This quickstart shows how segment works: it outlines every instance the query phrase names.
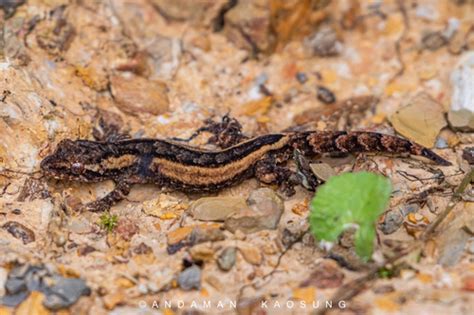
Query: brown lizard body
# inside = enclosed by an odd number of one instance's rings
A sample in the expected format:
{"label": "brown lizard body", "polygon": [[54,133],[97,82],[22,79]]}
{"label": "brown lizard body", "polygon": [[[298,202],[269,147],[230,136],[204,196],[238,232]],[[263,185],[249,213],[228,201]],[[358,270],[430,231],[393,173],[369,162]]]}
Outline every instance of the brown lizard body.
{"label": "brown lizard body", "polygon": [[54,153],[46,157],[41,164],[41,169],[47,176],[59,179],[86,182],[96,182],[113,179],[117,187],[105,197],[86,206],[89,210],[102,211],[108,208],[125,197],[133,184],[150,183],[186,192],[213,192],[232,185],[252,176],[267,184],[281,184],[287,182],[293,173],[283,165],[290,159],[295,149],[308,159],[324,153],[349,153],[372,152],[401,154],[407,153],[424,157],[440,165],[450,165],[450,163],[430,150],[419,145],[399,137],[369,132],[359,132],[305,131],[263,135],[246,140],[221,150],[210,151],[188,146],[175,141],[155,139],[137,139],[112,142],[104,142],[84,140],[64,140],[60,142]]}

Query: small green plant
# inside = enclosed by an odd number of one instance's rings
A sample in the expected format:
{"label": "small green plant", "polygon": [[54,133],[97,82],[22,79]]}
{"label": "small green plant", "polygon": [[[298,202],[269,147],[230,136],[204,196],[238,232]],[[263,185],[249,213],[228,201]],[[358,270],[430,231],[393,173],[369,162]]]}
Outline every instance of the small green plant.
{"label": "small green plant", "polygon": [[118,216],[116,215],[112,215],[109,213],[105,213],[101,215],[100,220],[100,226],[109,233],[115,228],[118,222]]}
{"label": "small green plant", "polygon": [[382,267],[377,271],[379,279],[380,278],[389,279],[393,277],[394,277],[395,273],[396,272],[392,269],[386,267]]}
{"label": "small green plant", "polygon": [[311,210],[309,218],[311,232],[317,239],[332,242],[336,241],[339,235],[346,229],[354,226],[357,230],[355,236],[355,246],[356,252],[362,259],[366,261],[371,257],[373,250],[373,243],[375,236],[375,222],[379,216],[387,206],[391,192],[391,184],[389,180],[382,176],[367,172],[347,173],[332,177],[323,185],[319,188],[311,203]]}

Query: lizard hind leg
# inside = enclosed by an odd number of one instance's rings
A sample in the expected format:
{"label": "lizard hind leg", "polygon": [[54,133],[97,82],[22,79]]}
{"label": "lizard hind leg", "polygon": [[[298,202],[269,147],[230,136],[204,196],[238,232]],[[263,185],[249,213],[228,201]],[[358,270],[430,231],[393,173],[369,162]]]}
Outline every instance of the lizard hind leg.
{"label": "lizard hind leg", "polygon": [[242,125],[236,119],[229,116],[230,115],[226,115],[222,117],[220,122],[213,121],[212,119],[208,119],[205,121],[205,125],[196,130],[189,138],[185,139],[176,138],[172,138],[172,140],[179,141],[188,142],[200,135],[201,133],[206,132],[212,133],[210,139],[209,137],[208,143],[213,144],[220,148],[224,149],[235,145],[249,138],[242,134]]}
{"label": "lizard hind leg", "polygon": [[286,151],[283,152],[278,152],[268,155],[256,163],[254,167],[255,172],[255,176],[260,182],[271,185],[278,185],[280,189],[285,195],[290,196],[294,194],[296,185],[301,184],[297,173],[283,165],[292,157],[290,153]]}
{"label": "lizard hind leg", "polygon": [[126,181],[117,182],[115,188],[105,196],[95,201],[89,203],[84,206],[83,210],[87,211],[96,212],[101,212],[109,210],[115,204],[124,199],[130,193],[131,184]]}

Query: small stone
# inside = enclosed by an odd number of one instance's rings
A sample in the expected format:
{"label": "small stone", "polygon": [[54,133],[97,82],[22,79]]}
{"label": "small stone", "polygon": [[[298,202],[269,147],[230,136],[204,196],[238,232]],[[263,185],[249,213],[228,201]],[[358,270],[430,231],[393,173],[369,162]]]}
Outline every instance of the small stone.
{"label": "small stone", "polygon": [[8,1],[1,1],[0,4],[0,9],[2,9],[3,10],[5,15],[3,19],[7,19],[13,16],[15,13],[17,7],[20,6],[26,2],[26,0],[12,0]]}
{"label": "small stone", "polygon": [[230,9],[225,15],[224,20],[224,26],[223,33],[229,40],[231,42],[240,47],[253,52],[260,51],[267,51],[271,45],[271,36],[269,36],[270,24],[268,9],[252,1],[238,1],[235,6]]}
{"label": "small stone", "polygon": [[268,188],[262,188],[252,192],[247,200],[247,205],[250,207],[244,211],[235,214],[227,218],[224,225],[226,229],[232,232],[239,230],[247,234],[253,233],[265,229],[276,229],[277,226],[284,209],[283,201],[276,195],[274,191]]}
{"label": "small stone", "polygon": [[400,212],[395,210],[391,211],[390,211],[385,214],[383,222],[379,224],[379,229],[386,235],[392,234],[398,230],[402,224],[404,220],[404,219]]}
{"label": "small stone", "polygon": [[193,289],[197,289],[199,290],[201,286],[201,269],[196,265],[192,265],[180,273],[178,277],[178,284],[181,289],[188,291]]}
{"label": "small stone", "polygon": [[331,177],[337,175],[335,171],[329,164],[325,163],[312,163],[309,165],[311,170],[317,178],[326,181]]}
{"label": "small stone", "polygon": [[340,269],[338,265],[335,261],[329,260],[324,260],[318,264],[314,272],[310,275],[308,279],[302,282],[300,286],[302,287],[313,286],[324,289],[329,288],[336,288],[343,284],[344,274]]}
{"label": "small stone", "polygon": [[308,212],[309,211],[308,200],[303,201],[305,202],[298,203],[293,206],[291,210],[291,211],[297,215],[301,216]]}
{"label": "small stone", "polygon": [[111,78],[111,89],[117,106],[124,112],[134,115],[145,113],[153,115],[159,115],[165,113],[169,107],[169,101],[167,93],[167,86],[164,82],[158,81],[150,81],[138,76],[134,76],[127,79],[120,76],[115,76]]}
{"label": "small stone", "polygon": [[229,271],[234,265],[236,261],[236,253],[237,251],[235,247],[228,247],[223,250],[220,254],[217,260],[217,263],[220,269],[224,271]]}
{"label": "small stone", "polygon": [[168,247],[167,249],[169,254],[174,254],[182,248],[186,246],[194,246],[194,245],[206,242],[213,242],[222,240],[226,239],[224,233],[220,230],[218,225],[213,224],[211,225],[204,225],[190,226],[179,228],[173,231],[168,234]]}
{"label": "small stone", "polygon": [[414,141],[426,147],[433,147],[437,137],[441,129],[446,126],[446,123],[442,106],[426,94],[420,93],[411,99],[406,106],[404,106],[397,111],[390,119],[396,131],[409,139]]}
{"label": "small stone", "polygon": [[221,241],[225,239],[225,235],[224,235],[223,231],[218,228],[211,226],[195,226],[192,231],[187,238],[187,243],[191,246],[202,243],[207,242],[212,242]]}
{"label": "small stone", "polygon": [[296,74],[296,78],[299,83],[303,84],[307,82],[308,80],[308,79],[307,75],[303,72],[297,72]]}
{"label": "small stone", "polygon": [[436,141],[435,146],[435,148],[442,149],[448,148],[448,144],[446,140],[442,138],[438,138]]}
{"label": "small stone", "polygon": [[467,161],[470,165],[474,164],[474,147],[467,147],[463,149],[463,151],[462,158]]}
{"label": "small stone", "polygon": [[151,254],[153,251],[151,247],[142,242],[138,246],[133,249],[133,253],[137,254],[138,255],[142,255]]}
{"label": "small stone", "polygon": [[308,225],[307,220],[302,220],[298,221],[290,222],[284,225],[285,226],[281,233],[280,237],[282,245],[286,248],[287,248],[303,237],[303,235],[307,232],[309,228],[309,223]]}
{"label": "small stone", "polygon": [[372,289],[374,293],[379,294],[383,294],[393,292],[395,291],[395,289],[392,284],[388,284],[386,285],[382,285],[375,287]]}
{"label": "small stone", "polygon": [[456,218],[450,222],[444,233],[440,234],[436,241],[438,245],[438,263],[446,267],[455,266],[460,260],[464,253],[469,239],[472,237],[465,227],[469,221],[472,221],[472,215],[467,208],[462,212],[458,213]]}
{"label": "small stone", "polygon": [[208,262],[212,260],[214,256],[214,250],[210,244],[208,243],[203,243],[192,247],[189,251],[190,254],[194,262],[195,261],[199,261]]}
{"label": "small stone", "polygon": [[35,241],[35,235],[33,231],[22,224],[15,221],[8,221],[1,227],[4,229],[14,237],[22,240],[23,244],[27,244]]}
{"label": "small stone", "polygon": [[88,254],[96,251],[97,250],[93,247],[89,245],[83,245],[85,246],[80,246],[77,250],[77,255],[80,256],[84,256],[88,255]]}
{"label": "small stone", "polygon": [[474,52],[468,52],[461,57],[451,75],[451,80],[452,90],[450,111],[448,113],[448,119],[452,127],[465,131],[474,130]]}
{"label": "small stone", "polygon": [[139,292],[144,295],[148,293],[148,288],[146,284],[142,283],[140,283],[137,287],[138,292]]}
{"label": "small stone", "polygon": [[206,282],[212,286],[212,287],[221,292],[222,292],[225,290],[225,286],[224,285],[219,279],[216,275],[210,274],[212,275],[208,275],[205,279],[205,283]]}
{"label": "small stone", "polygon": [[116,306],[124,303],[126,299],[126,297],[123,291],[124,290],[119,290],[115,292],[107,295],[102,298],[106,309],[111,310],[115,308]]}
{"label": "small stone", "polygon": [[337,33],[331,26],[327,25],[323,25],[313,34],[304,39],[304,45],[310,50],[312,54],[322,57],[326,57],[339,55],[342,50],[342,44],[338,37]]}
{"label": "small stone", "polygon": [[129,219],[127,218],[120,218],[118,222],[116,227],[114,230],[114,232],[121,236],[124,240],[129,241],[131,240],[133,236],[139,232],[139,228],[137,224]]}
{"label": "small stone", "polygon": [[68,50],[76,34],[76,31],[74,27],[65,16],[65,6],[59,6],[50,12],[50,18],[35,26],[37,34],[36,35],[36,39],[38,46],[45,50],[50,54],[54,56],[58,56]]}
{"label": "small stone", "polygon": [[61,309],[66,308],[74,304],[81,296],[90,294],[90,290],[87,286],[83,279],[71,278],[55,277],[55,284],[49,288],[45,299],[43,303],[44,306],[51,310],[57,310]]}
{"label": "small stone", "polygon": [[318,86],[317,89],[317,99],[326,104],[331,104],[335,102],[336,100],[334,93],[325,87],[321,86]]}
{"label": "small stone", "polygon": [[175,214],[177,215],[183,211],[187,209],[188,205],[177,198],[167,194],[160,194],[158,198],[146,201],[143,204],[143,212],[148,215],[155,216],[161,219],[168,219],[170,214]]}
{"label": "small stone", "polygon": [[223,221],[229,216],[234,213],[239,213],[243,211],[248,208],[244,198],[238,197],[205,197],[197,200],[198,201],[193,202],[190,208],[190,212],[194,218],[203,221]]}
{"label": "small stone", "polygon": [[79,234],[86,234],[92,232],[92,226],[88,220],[84,218],[73,216],[73,218],[72,216],[67,224],[67,229],[71,232]]}
{"label": "small stone", "polygon": [[260,265],[262,262],[263,257],[260,251],[260,250],[253,246],[249,245],[240,245],[238,248],[245,260],[249,263],[253,265]]}
{"label": "small stone", "polygon": [[422,36],[421,43],[424,48],[433,51],[437,50],[448,43],[448,41],[446,37],[440,32],[438,31],[434,31],[436,32],[428,32]]}
{"label": "small stone", "polygon": [[167,237],[168,241],[168,245],[171,245],[176,244],[181,241],[185,239],[192,231],[193,227],[191,226],[185,226],[172,231],[168,233]]}

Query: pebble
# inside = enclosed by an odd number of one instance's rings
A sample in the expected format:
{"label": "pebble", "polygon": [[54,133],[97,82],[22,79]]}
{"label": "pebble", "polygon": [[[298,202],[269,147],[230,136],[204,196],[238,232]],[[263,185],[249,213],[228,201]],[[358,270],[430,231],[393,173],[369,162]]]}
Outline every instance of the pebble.
{"label": "pebble", "polygon": [[309,225],[306,220],[300,220],[298,221],[287,222],[284,228],[281,232],[280,237],[282,245],[286,248],[287,248],[293,244],[299,239],[308,231],[309,227]]}
{"label": "pebble", "polygon": [[303,72],[297,72],[296,74],[296,78],[299,83],[303,84],[307,82],[308,80],[308,79],[307,75]]}
{"label": "pebble", "polygon": [[317,178],[322,179],[320,180],[326,181],[331,177],[337,175],[335,171],[329,164],[325,163],[312,163],[309,165],[311,170]]}
{"label": "pebble", "polygon": [[469,233],[464,229],[465,222],[469,221],[468,215],[462,214],[452,222],[450,224],[447,230],[439,236],[437,240],[439,256],[438,257],[438,263],[442,265],[447,267],[456,265],[460,260],[466,248],[466,246],[470,237]]}
{"label": "pebble", "polygon": [[470,165],[474,164],[474,147],[467,147],[463,149],[462,158],[467,161]]}
{"label": "pebble", "polygon": [[15,221],[8,221],[1,227],[4,229],[14,237],[22,240],[23,244],[27,244],[35,241],[35,235],[33,231],[22,224]]}
{"label": "pebble", "polygon": [[242,255],[245,260],[249,263],[253,265],[260,265],[262,262],[263,257],[260,250],[256,247],[255,247],[251,245],[244,244],[246,245],[239,245],[238,248]]}
{"label": "pebble", "polygon": [[43,300],[43,305],[49,309],[53,310],[57,310],[69,307],[73,304],[83,295],[90,295],[90,290],[82,279],[71,278],[67,278],[56,276],[54,280],[54,285],[48,288],[48,292],[45,292],[46,296],[44,302]]}
{"label": "pebble", "polygon": [[432,32],[428,32],[422,36],[421,43],[423,47],[432,51],[438,50],[440,48],[448,43],[447,39],[441,32],[437,31],[430,31]]}
{"label": "pebble", "polygon": [[304,281],[300,285],[301,287],[314,286],[318,288],[324,289],[329,288],[336,288],[343,284],[344,274],[340,269],[338,265],[335,261],[329,260],[324,260],[318,264],[313,273]]}
{"label": "pebble", "polygon": [[117,106],[124,112],[134,115],[145,113],[153,115],[159,115],[168,111],[169,105],[169,101],[167,93],[167,86],[164,82],[158,81],[150,81],[138,76],[134,76],[130,78],[126,78],[119,76],[113,76],[110,81],[111,83],[111,90]]}
{"label": "pebble", "polygon": [[201,269],[196,265],[192,265],[180,273],[178,277],[178,284],[181,289],[188,291],[194,289],[200,289],[201,285]]}
{"label": "pebble", "polygon": [[284,206],[282,200],[275,193],[272,189],[266,188],[261,188],[252,192],[247,200],[248,209],[246,209],[227,218],[224,225],[227,230],[233,232],[240,230],[246,234],[248,234],[267,229],[276,229],[281,216],[284,210]]}
{"label": "pebble", "polygon": [[333,92],[327,88],[323,86],[318,86],[317,89],[317,99],[326,104],[331,104],[335,102],[336,102],[336,98]]}
{"label": "pebble", "polygon": [[438,137],[435,144],[435,147],[439,149],[443,149],[448,148],[448,144],[446,140],[444,138]]}
{"label": "pebble", "polygon": [[248,208],[245,199],[240,197],[205,197],[199,199],[192,203],[190,208],[190,212],[194,218],[203,221],[223,221],[229,216],[234,213],[239,213],[243,211]]}
{"label": "pebble", "polygon": [[408,104],[402,107],[393,115],[390,120],[397,132],[411,140],[412,140],[426,147],[433,147],[436,140],[441,129],[447,125],[444,116],[444,111],[441,105],[431,98],[428,94],[420,93],[409,100]]}
{"label": "pebble", "polygon": [[236,261],[236,253],[237,251],[235,247],[226,247],[220,254],[217,260],[217,263],[220,269],[224,271],[229,271],[234,265]]}
{"label": "pebble", "polygon": [[188,226],[176,229],[168,234],[168,246],[167,250],[169,254],[174,254],[182,248],[186,246],[193,246],[200,243],[207,242],[212,242],[224,240],[225,236],[222,230],[221,231],[217,225],[199,225],[195,226]]}
{"label": "pebble", "polygon": [[142,242],[138,246],[133,249],[133,253],[137,254],[138,255],[142,255],[151,254],[153,251],[153,249],[149,246]]}
{"label": "pebble", "polygon": [[452,90],[450,111],[448,113],[448,119],[452,127],[465,131],[470,131],[474,130],[474,52],[468,52],[462,56],[451,74],[451,80]]}
{"label": "pebble", "polygon": [[208,228],[197,226],[191,231],[186,241],[192,246],[193,245],[202,243],[207,242],[212,242],[221,241],[225,239],[225,235],[224,235],[223,231],[217,228]]}
{"label": "pebble", "polygon": [[192,247],[189,251],[190,254],[194,262],[195,261],[199,261],[208,262],[212,260],[214,256],[214,250],[212,246],[208,243],[203,243]]}
{"label": "pebble", "polygon": [[402,224],[404,220],[404,218],[400,212],[396,210],[392,210],[394,211],[390,211],[385,214],[384,219],[379,225],[379,229],[386,235],[392,234],[398,230]]}
{"label": "pebble", "polygon": [[137,224],[129,219],[127,218],[120,218],[114,230],[114,232],[121,236],[123,240],[129,241],[131,240],[133,236],[139,232],[139,228]]}
{"label": "pebble", "polygon": [[304,40],[304,44],[311,52],[314,55],[322,57],[326,57],[339,55],[342,50],[342,44],[337,35],[336,31],[332,27],[327,25],[322,25],[324,26],[319,27],[317,31],[311,35]]}
{"label": "pebble", "polygon": [[14,307],[18,305],[27,298],[30,293],[38,291],[44,293],[45,297],[43,303],[44,306],[51,310],[57,310],[69,307],[73,304],[83,295],[89,295],[90,291],[83,279],[75,278],[65,278],[56,273],[55,268],[48,268],[44,265],[23,265],[14,268],[11,270],[5,283],[6,295],[0,298],[0,304]]}
{"label": "pebble", "polygon": [[84,218],[74,216],[72,217],[71,217],[67,224],[67,229],[71,232],[79,234],[86,234],[92,232],[92,226],[88,220]]}
{"label": "pebble", "polygon": [[158,198],[146,201],[143,204],[143,211],[145,214],[157,217],[163,220],[166,220],[178,218],[182,212],[188,208],[187,202],[184,202],[178,198],[167,194],[160,194]]}
{"label": "pebble", "polygon": [[123,303],[126,298],[124,293],[123,290],[117,290],[119,291],[109,294],[108,294],[102,298],[104,305],[106,309],[111,310],[115,308],[119,304]]}

